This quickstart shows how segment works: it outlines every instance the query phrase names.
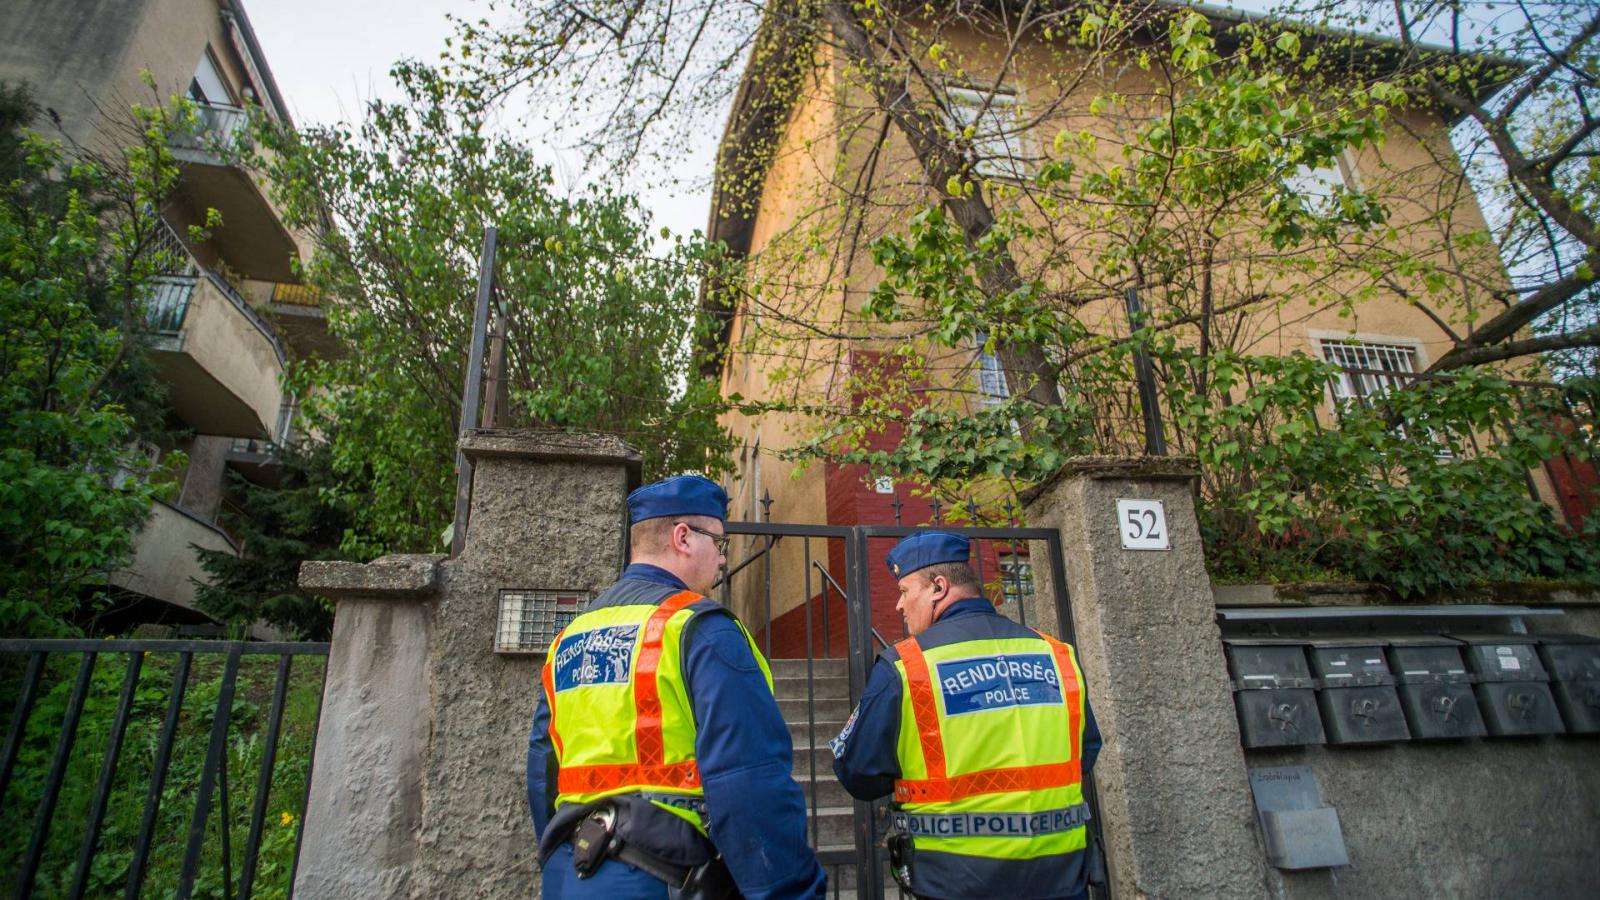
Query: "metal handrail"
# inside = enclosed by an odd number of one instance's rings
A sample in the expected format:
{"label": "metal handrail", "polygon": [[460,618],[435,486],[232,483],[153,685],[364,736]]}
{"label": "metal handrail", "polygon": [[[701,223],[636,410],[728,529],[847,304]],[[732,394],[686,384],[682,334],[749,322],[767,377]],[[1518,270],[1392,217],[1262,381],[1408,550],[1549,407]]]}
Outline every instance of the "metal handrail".
{"label": "metal handrail", "polygon": [[247,119],[247,111],[242,107],[194,100],[197,113],[197,127],[193,132],[174,134],[171,138],[171,144],[180,147],[200,149],[211,149],[206,140],[209,135],[219,144],[241,131]]}

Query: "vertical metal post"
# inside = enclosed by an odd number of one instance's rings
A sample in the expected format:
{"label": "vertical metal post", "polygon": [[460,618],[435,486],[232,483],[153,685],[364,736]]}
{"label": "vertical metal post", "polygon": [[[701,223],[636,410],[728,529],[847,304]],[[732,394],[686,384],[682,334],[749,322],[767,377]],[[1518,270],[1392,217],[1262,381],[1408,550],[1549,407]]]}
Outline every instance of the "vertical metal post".
{"label": "vertical metal post", "polygon": [[[1145,453],[1151,456],[1167,456],[1167,450],[1152,362],[1146,349],[1139,347],[1134,352],[1135,375],[1145,430]],[[1125,292],[1125,304],[1130,321],[1131,331],[1136,333],[1143,327],[1145,318],[1136,288],[1128,287]]]}
{"label": "vertical metal post", "polygon": [[88,652],[82,657],[56,746],[34,822],[31,838],[19,872],[16,890],[16,897],[25,898],[32,896],[36,874],[41,862],[78,726],[89,688],[96,657],[96,653]]}
{"label": "vertical metal post", "polygon": [[[460,434],[477,428],[481,398],[484,357],[489,308],[494,277],[497,239],[497,228],[489,225],[485,230],[481,256],[478,288],[461,412]],[[464,547],[468,522],[472,482],[472,465],[458,447],[456,458],[457,484],[452,536],[451,557],[459,556]]]}
{"label": "vertical metal post", "polygon": [[[205,833],[210,811],[212,794],[219,770],[226,779],[225,768],[227,764],[227,739],[239,665],[243,647],[242,643],[233,643],[226,659],[208,743],[208,748],[188,833],[185,851],[176,892],[177,900],[187,900],[192,894],[201,863]],[[229,824],[224,820],[220,826],[225,831]]]}
{"label": "vertical metal post", "polygon": [[125,900],[136,900],[140,895],[156,820],[160,805],[188,680],[193,654],[189,650],[180,653],[174,672],[168,706],[160,738],[140,827],[126,883]]}
{"label": "vertical metal post", "polygon": [[88,825],[80,848],[69,896],[75,899],[85,897],[93,857],[113,783],[144,656],[140,651],[129,652],[125,677],[101,770],[97,788],[89,814]]}
{"label": "vertical metal post", "polygon": [[[858,702],[863,692],[870,666],[874,657],[870,594],[869,540],[864,529],[856,528],[851,531],[846,544],[846,559],[850,589],[847,606],[850,693],[853,702]],[[882,878],[877,858],[875,804],[856,800],[854,822],[858,895],[872,897],[881,896]]]}
{"label": "vertical metal post", "polygon": [[0,754],[0,801],[5,796],[25,732],[27,724],[35,699],[46,656],[44,651],[36,651],[30,654],[20,693],[17,698],[4,749]]}
{"label": "vertical metal post", "polygon": [[506,359],[506,340],[507,318],[504,310],[496,299],[495,327],[489,342],[489,360],[486,378],[483,421],[484,427],[493,428],[500,426],[505,404],[502,402],[508,390],[505,377]]}
{"label": "vertical metal post", "polygon": [[293,657],[287,653],[280,656],[267,733],[257,783],[239,886],[238,900],[248,900],[252,897],[263,828],[288,689]]}

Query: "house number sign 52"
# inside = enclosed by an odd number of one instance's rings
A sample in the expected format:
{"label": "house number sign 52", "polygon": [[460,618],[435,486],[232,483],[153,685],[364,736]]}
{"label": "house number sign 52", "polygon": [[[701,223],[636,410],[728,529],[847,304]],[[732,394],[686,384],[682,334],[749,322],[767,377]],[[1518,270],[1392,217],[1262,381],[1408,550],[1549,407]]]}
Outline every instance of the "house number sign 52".
{"label": "house number sign 52", "polygon": [[1171,545],[1162,502],[1158,500],[1117,499],[1117,519],[1123,549],[1136,550],[1169,550]]}

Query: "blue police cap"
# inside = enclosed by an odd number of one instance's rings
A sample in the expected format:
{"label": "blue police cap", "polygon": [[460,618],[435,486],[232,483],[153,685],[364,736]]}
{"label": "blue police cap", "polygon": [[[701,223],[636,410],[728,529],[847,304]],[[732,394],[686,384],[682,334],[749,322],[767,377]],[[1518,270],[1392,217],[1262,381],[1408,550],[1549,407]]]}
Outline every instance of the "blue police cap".
{"label": "blue police cap", "polygon": [[683,475],[662,480],[635,490],[627,498],[630,521],[635,523],[654,518],[672,516],[710,516],[720,520],[725,519],[729,498],[723,488],[706,478],[695,475]]}
{"label": "blue police cap", "polygon": [[944,563],[958,562],[967,563],[970,556],[970,542],[967,537],[945,532],[924,532],[909,536],[900,541],[889,553],[885,561],[896,580],[926,567]]}

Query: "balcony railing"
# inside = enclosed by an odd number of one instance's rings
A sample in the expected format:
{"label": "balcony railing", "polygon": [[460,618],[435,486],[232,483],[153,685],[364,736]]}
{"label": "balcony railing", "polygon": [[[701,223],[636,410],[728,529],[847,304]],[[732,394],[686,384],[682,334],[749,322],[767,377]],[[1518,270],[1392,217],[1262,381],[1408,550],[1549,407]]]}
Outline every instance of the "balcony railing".
{"label": "balcony railing", "polygon": [[274,284],[271,298],[273,303],[309,307],[320,307],[322,303],[321,293],[308,285],[278,282]]}
{"label": "balcony railing", "polygon": [[181,332],[198,276],[162,275],[154,278],[145,310],[146,320],[151,333],[173,337]]}
{"label": "balcony railing", "polygon": [[230,147],[237,133],[241,131],[247,120],[247,111],[240,107],[196,101],[197,121],[194,130],[190,133],[174,135],[171,140],[173,146],[206,150]]}

